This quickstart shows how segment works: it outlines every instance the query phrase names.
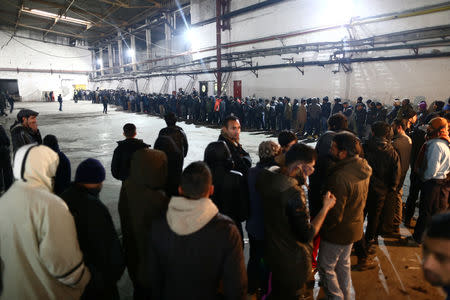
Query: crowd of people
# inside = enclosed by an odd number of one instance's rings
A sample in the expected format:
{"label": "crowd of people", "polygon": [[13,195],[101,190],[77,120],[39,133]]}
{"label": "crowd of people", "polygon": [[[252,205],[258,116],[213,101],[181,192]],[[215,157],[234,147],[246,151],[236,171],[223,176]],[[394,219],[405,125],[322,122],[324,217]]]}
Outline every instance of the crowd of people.
{"label": "crowd of people", "polygon": [[[357,101],[354,112],[349,103],[340,104],[339,98],[332,107],[325,96],[320,106],[317,98],[291,102],[288,98],[265,100],[224,98],[220,99],[201,98],[196,95],[150,96],[123,91],[91,91],[92,101],[118,104],[127,110],[159,114],[164,117],[167,127],[161,129],[153,146],[137,138],[136,126],[130,122],[123,126],[124,140],[120,141],[112,154],[111,174],[122,182],[118,206],[122,237],[120,241],[107,208],[98,197],[107,172],[100,161],[89,158],[80,163],[71,183],[69,160],[59,148],[57,137],[48,134],[43,140],[36,124],[38,112],[27,109],[20,110],[11,129],[11,141],[15,155],[12,167],[9,156],[9,138],[0,126],[0,140],[9,164],[2,164],[6,192],[0,197],[0,254],[1,264],[0,299],[119,299],[117,284],[126,267],[133,285],[135,299],[300,299],[305,292],[306,284],[316,270],[320,276],[320,283],[328,299],[350,299],[351,281],[351,253],[354,248],[358,261],[353,270],[361,272],[376,267],[372,258],[377,251],[378,236],[393,237],[406,246],[424,246],[423,266],[425,278],[434,285],[450,288],[450,226],[449,199],[450,147],[448,106],[436,101],[431,112],[422,101],[416,111],[407,99],[396,102],[390,113],[378,103]],[[220,124],[217,141],[211,141],[204,151],[204,160],[191,163],[183,169],[184,160],[189,150],[189,134],[175,123],[180,119]],[[255,165],[240,142],[241,127],[279,131],[278,142],[264,140],[258,147],[259,160]],[[299,141],[304,131],[319,137],[315,149]],[[411,182],[407,202],[402,201],[404,183],[409,169]],[[245,231],[249,240],[249,259],[246,267],[243,251]],[[411,237],[402,236],[399,230],[401,222],[415,231]],[[292,118],[302,108],[305,118]],[[418,219],[414,219],[418,199],[419,203]]]}

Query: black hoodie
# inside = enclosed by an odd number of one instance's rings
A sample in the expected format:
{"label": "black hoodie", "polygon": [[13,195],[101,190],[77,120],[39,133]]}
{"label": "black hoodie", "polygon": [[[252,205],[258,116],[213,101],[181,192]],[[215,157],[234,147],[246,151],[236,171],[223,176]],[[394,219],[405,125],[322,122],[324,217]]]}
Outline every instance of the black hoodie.
{"label": "black hoodie", "polygon": [[145,148],[149,148],[151,146],[138,139],[132,138],[128,138],[122,141],[117,141],[118,145],[114,151],[114,152],[111,164],[111,170],[113,177],[117,179],[122,181],[126,180],[129,175],[130,163],[132,155],[137,150]]}

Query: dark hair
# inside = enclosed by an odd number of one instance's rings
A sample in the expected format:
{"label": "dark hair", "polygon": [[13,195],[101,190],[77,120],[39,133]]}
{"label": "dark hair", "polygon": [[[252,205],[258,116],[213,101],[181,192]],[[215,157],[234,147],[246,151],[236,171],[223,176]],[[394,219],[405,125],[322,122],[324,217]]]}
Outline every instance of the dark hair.
{"label": "dark hair", "polygon": [[435,238],[446,239],[450,239],[450,212],[446,212],[446,213],[437,214],[432,217],[430,226],[429,227],[426,234],[428,237]]}
{"label": "dark hair", "polygon": [[223,122],[222,126],[226,128],[228,128],[228,125],[230,121],[234,121],[238,122],[240,120],[235,116],[231,115],[227,117],[226,117]]}
{"label": "dark hair", "polygon": [[180,185],[183,191],[183,195],[191,199],[199,199],[204,196],[210,187],[212,183],[212,177],[211,172],[207,165],[204,162],[198,161],[192,163],[185,168],[181,176],[181,183]]}
{"label": "dark hair", "polygon": [[343,132],[340,132],[336,134],[333,138],[333,142],[335,143],[338,150],[342,151],[346,150],[348,158],[349,157],[353,157],[362,153],[362,148],[360,142],[360,141],[355,135],[350,132],[346,131]]}
{"label": "dark hair", "polygon": [[380,137],[385,138],[389,137],[390,133],[391,133],[391,129],[390,125],[383,121],[378,121],[374,123],[373,123],[371,128],[374,136],[376,137]]}
{"label": "dark hair", "polygon": [[291,131],[287,130],[284,130],[280,132],[278,136],[278,143],[283,147],[287,146],[289,143],[295,140],[296,141],[298,140],[296,135]]}
{"label": "dark hair", "polygon": [[123,132],[126,137],[129,138],[134,136],[136,132],[136,127],[135,125],[131,123],[128,123],[123,126]]}
{"label": "dark hair", "polygon": [[394,125],[396,129],[399,126],[401,126],[403,130],[406,130],[408,126],[408,120],[406,119],[394,119],[393,123],[393,127]]}
{"label": "dark hair", "polygon": [[329,129],[335,131],[336,131],[349,128],[348,127],[348,121],[346,116],[341,113],[336,113],[329,117],[328,121],[327,121]]}
{"label": "dark hair", "polygon": [[59,152],[60,152],[58,141],[56,136],[49,134],[50,135],[46,135],[43,140],[43,145],[44,145],[50,148],[54,151],[58,153]]}
{"label": "dark hair", "polygon": [[285,157],[285,162],[286,166],[287,166],[293,163],[293,162],[300,161],[308,163],[317,160],[317,154],[315,150],[311,147],[307,145],[302,143],[297,143],[299,144],[295,144],[286,152]]}
{"label": "dark hair", "polygon": [[170,113],[165,114],[164,119],[167,125],[167,126],[171,126],[175,125],[177,121],[177,117],[176,116],[173,112],[168,112]]}

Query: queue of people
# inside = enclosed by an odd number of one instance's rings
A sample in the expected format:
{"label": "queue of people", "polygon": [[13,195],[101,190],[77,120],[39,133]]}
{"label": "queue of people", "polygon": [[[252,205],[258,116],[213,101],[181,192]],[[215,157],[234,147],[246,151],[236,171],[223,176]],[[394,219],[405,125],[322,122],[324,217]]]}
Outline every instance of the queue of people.
{"label": "queue of people", "polygon": [[[189,148],[189,134],[176,124],[181,108],[162,105],[167,128],[161,129],[153,147],[137,137],[138,131],[133,123],[123,125],[123,139],[112,154],[111,174],[122,183],[118,202],[122,243],[113,225],[110,213],[99,197],[106,171],[100,161],[88,157],[77,167],[74,182],[70,181],[70,162],[60,150],[55,136],[47,136],[42,140],[36,121],[38,112],[21,109],[11,130],[14,160],[11,172],[15,178],[0,199],[0,256],[2,263],[0,287],[0,299],[119,299],[117,284],[126,267],[133,285],[135,299],[299,299],[305,294],[307,282],[316,270],[327,299],[350,299],[352,265],[350,259],[352,248],[359,259],[353,270],[362,272],[376,267],[371,257],[376,253],[378,236],[394,237],[407,246],[417,247],[423,244],[425,279],[448,290],[450,283],[448,274],[450,255],[449,218],[450,162],[449,115],[443,107],[425,116],[427,109],[416,111],[406,99],[387,113],[375,103],[369,105],[383,115],[379,121],[370,109],[366,114],[364,128],[350,125],[364,105],[359,98],[354,119],[347,113],[349,104],[320,105],[316,99],[306,106],[306,127],[320,135],[315,149],[298,141],[298,131],[281,130],[277,141],[263,141],[258,148],[259,162],[255,165],[240,141],[241,121],[239,114],[221,115],[212,113],[211,118],[221,126],[217,141],[211,141],[204,151],[204,161],[191,163],[183,169],[183,163]],[[419,193],[419,215],[411,238],[402,237],[399,230],[400,223],[412,228]],[[402,199],[404,182],[409,168],[415,183],[404,205]],[[250,257],[246,268],[243,251],[245,230],[249,236]],[[275,125],[284,123],[279,129],[289,128],[292,118],[275,119]],[[186,118],[197,113],[188,107]],[[330,107],[330,116],[320,115]],[[322,128],[325,117],[327,129]]]}

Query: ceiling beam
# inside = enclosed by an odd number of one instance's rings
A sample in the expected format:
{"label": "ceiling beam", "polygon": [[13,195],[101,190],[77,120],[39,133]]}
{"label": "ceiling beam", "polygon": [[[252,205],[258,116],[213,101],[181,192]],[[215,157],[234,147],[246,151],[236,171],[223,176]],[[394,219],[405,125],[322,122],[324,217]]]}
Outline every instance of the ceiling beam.
{"label": "ceiling beam", "polygon": [[146,0],[149,2],[154,4],[157,8],[161,8],[162,7],[161,3],[160,3],[155,0]]}
{"label": "ceiling beam", "polygon": [[20,20],[22,8],[23,8],[23,0],[20,0],[19,3],[18,7],[17,5],[18,12],[17,10],[17,15],[15,24],[14,31],[13,35],[15,35]]}
{"label": "ceiling beam", "polygon": [[[59,16],[60,17],[66,14],[70,8],[73,4],[75,0],[70,0],[61,8],[60,9],[58,14]],[[54,19],[54,21],[50,23],[47,27],[48,27],[48,30],[52,30],[58,21],[57,19]],[[48,31],[44,33],[43,38],[44,39],[49,32],[50,31]]]}
{"label": "ceiling beam", "polygon": [[[47,5],[50,7],[56,8],[60,8],[60,9],[65,7],[65,5],[59,3],[55,3],[50,1],[44,0],[28,0],[29,2],[38,3],[42,4]],[[99,17],[103,16],[99,13],[88,11],[84,9],[81,9],[74,7],[70,9],[72,10],[71,11],[82,14],[88,13],[87,14]]]}
{"label": "ceiling beam", "polygon": [[98,0],[101,2],[113,5],[114,6],[119,6],[121,7],[130,9],[135,8],[151,8],[155,7],[155,4],[144,6],[135,6],[122,2],[118,0],[112,1],[114,0]]}

